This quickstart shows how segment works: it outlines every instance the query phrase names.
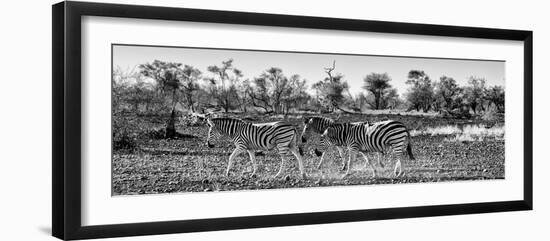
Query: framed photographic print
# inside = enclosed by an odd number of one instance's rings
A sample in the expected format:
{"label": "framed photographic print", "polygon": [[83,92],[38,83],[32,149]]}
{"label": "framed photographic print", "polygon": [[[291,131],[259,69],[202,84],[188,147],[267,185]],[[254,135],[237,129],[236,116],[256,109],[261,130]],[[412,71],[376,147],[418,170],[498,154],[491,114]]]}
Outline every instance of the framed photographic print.
{"label": "framed photographic print", "polygon": [[79,239],[344,222],[524,210],[532,210],[532,31],[527,31],[237,12],[79,2],[55,3],[53,12],[53,236],[63,239]]}

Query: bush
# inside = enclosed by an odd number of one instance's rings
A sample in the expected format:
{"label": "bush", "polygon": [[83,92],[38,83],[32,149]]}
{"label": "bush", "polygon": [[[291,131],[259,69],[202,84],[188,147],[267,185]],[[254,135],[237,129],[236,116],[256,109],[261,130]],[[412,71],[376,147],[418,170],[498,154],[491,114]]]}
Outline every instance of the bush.
{"label": "bush", "polygon": [[113,150],[125,150],[132,151],[136,150],[138,146],[137,143],[137,134],[131,130],[135,130],[136,124],[127,117],[113,116],[113,127],[112,132],[113,142],[112,147],[113,145]]}
{"label": "bush", "polygon": [[504,119],[504,113],[500,113],[496,108],[490,108],[484,112],[481,116],[481,119],[488,122],[497,122]]}

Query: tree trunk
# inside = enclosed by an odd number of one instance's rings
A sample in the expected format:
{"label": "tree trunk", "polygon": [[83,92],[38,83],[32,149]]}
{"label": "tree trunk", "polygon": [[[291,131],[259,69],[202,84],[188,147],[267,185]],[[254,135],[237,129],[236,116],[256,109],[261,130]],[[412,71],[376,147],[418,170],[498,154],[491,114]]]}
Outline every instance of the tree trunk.
{"label": "tree trunk", "polygon": [[174,138],[176,135],[176,127],[175,129],[176,115],[175,108],[173,108],[171,114],[171,115],[167,123],[165,137],[168,138]]}

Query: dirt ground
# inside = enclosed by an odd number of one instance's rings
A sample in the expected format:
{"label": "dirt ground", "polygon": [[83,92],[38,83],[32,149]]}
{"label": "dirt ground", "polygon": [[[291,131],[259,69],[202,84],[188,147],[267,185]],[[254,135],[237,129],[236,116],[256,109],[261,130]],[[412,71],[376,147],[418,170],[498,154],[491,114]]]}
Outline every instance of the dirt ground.
{"label": "dirt ground", "polygon": [[[371,178],[372,170],[364,168],[364,160],[359,156],[352,165],[351,175],[341,178],[344,172],[340,170],[342,163],[335,147],[327,153],[322,168],[316,169],[319,158],[313,152],[318,142],[318,136],[312,134],[304,149],[304,163],[307,179],[300,178],[295,157],[287,157],[284,176],[280,178],[273,178],[281,164],[280,156],[274,151],[257,154],[258,172],[256,177],[251,177],[252,167],[248,154],[242,153],[237,157],[228,177],[224,175],[229,156],[235,146],[228,140],[218,140],[214,148],[208,148],[205,144],[207,130],[206,126],[188,126],[181,124],[177,126],[180,137],[176,139],[151,138],[150,135],[140,135],[135,151],[115,150],[112,157],[112,181],[113,195],[149,194],[160,193],[241,190],[351,185],[433,182],[467,180],[504,179],[504,140],[489,137],[481,141],[449,141],[450,136],[422,134],[412,137],[412,147],[416,160],[402,159],[404,176],[396,178],[392,176],[394,160],[387,156],[383,158],[384,167],[377,166],[377,178]],[[412,130],[421,130],[431,127],[450,125],[462,126],[481,123],[478,121],[472,121],[423,116],[389,115],[347,115],[340,117],[339,121],[376,121],[388,119],[399,120]],[[139,119],[140,127],[138,131],[144,132],[162,129],[165,121],[158,117],[134,117]],[[289,116],[288,120],[296,125],[301,133],[303,126],[301,115]],[[268,118],[263,118],[263,122],[282,119],[275,116]],[[377,154],[369,154],[372,163],[376,163]]]}

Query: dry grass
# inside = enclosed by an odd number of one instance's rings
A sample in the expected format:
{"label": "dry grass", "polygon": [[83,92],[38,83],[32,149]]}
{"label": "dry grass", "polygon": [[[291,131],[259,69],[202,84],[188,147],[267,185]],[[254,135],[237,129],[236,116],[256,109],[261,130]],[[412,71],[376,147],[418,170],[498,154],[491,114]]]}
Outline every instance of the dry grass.
{"label": "dry grass", "polygon": [[395,109],[375,110],[370,110],[370,109],[362,112],[363,114],[370,115],[394,115],[396,114],[404,116],[412,116],[431,117],[435,117],[439,115],[438,112],[427,112],[419,111],[411,110],[413,111],[408,111],[401,109]]}
{"label": "dry grass", "polygon": [[432,136],[454,136],[444,139],[447,141],[472,142],[475,141],[483,141],[489,138],[499,140],[505,139],[504,138],[505,131],[504,126],[495,126],[489,127],[479,124],[481,125],[467,125],[460,127],[456,125],[448,125],[436,127],[430,127],[423,130],[412,130],[411,133],[412,136],[428,135]]}

